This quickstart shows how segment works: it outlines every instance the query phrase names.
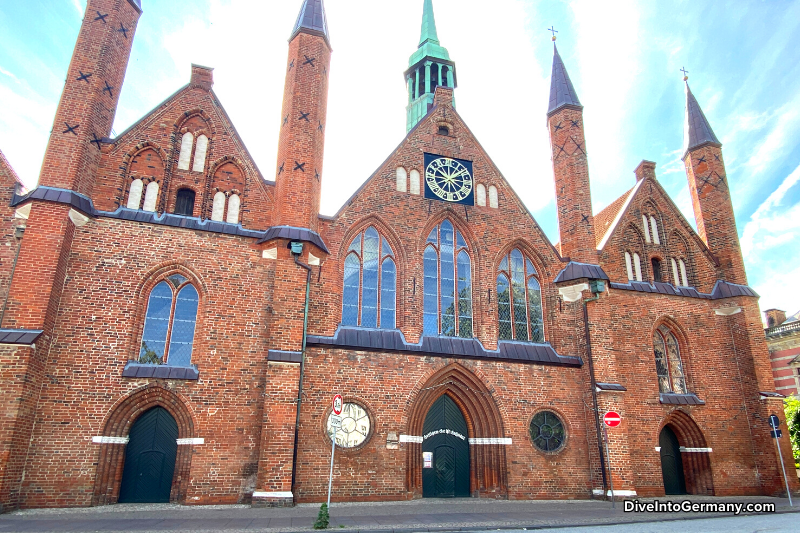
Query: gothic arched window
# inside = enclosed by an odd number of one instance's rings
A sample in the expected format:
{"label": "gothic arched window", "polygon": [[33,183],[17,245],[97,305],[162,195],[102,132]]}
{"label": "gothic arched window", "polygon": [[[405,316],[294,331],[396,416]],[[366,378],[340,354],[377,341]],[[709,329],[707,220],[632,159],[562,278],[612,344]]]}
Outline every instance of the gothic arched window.
{"label": "gothic arched window", "polygon": [[174,274],[156,285],[151,292],[149,297],[139,356],[139,363],[156,364],[165,364],[173,366],[190,366],[199,299],[198,292],[185,276]]}
{"label": "gothic arched window", "polygon": [[345,260],[342,317],[342,325],[358,326],[370,328],[392,329],[396,328],[396,266],[393,252],[386,239],[380,236],[375,227],[370,227],[365,231],[359,234],[351,243]]}
{"label": "gothic arched window", "polygon": [[467,244],[462,235],[455,229],[449,220],[445,220],[429,233],[424,254],[424,279],[423,334],[453,336],[468,338],[473,337],[472,306],[471,261]]}
{"label": "gothic arched window", "polygon": [[687,392],[684,374],[681,360],[679,343],[675,335],[668,327],[661,325],[656,330],[653,337],[655,360],[660,392],[669,393],[685,394]]}
{"label": "gothic arched window", "polygon": [[537,273],[531,261],[523,255],[520,250],[515,249],[501,261],[497,280],[497,295],[499,326],[499,338],[503,340],[513,340],[539,342],[544,342],[541,290],[537,277]]}

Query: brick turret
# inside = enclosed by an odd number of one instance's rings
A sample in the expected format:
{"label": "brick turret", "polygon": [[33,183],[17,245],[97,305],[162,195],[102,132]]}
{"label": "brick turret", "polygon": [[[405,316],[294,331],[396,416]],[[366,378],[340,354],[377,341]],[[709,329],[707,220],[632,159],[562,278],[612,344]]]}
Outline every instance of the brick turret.
{"label": "brick turret", "polygon": [[560,234],[561,254],[575,261],[594,264],[598,262],[597,255],[586,147],[583,119],[583,109],[555,45],[554,50],[548,118]]}
{"label": "brick turret", "polygon": [[284,94],[276,174],[276,201],[278,209],[275,224],[317,230],[323,161],[331,51],[323,0],[305,0],[290,40]]}
{"label": "brick turret", "polygon": [[139,17],[142,12],[139,0],[89,0],[68,72],[44,159],[39,184],[72,190],[87,195],[91,195],[100,158],[100,149],[110,134]]}
{"label": "brick turret", "polygon": [[730,190],[721,150],[722,145],[718,140],[686,82],[686,108],[684,161],[699,235],[711,251],[719,260],[720,275],[728,282],[747,285],[747,282],[730,194]]}

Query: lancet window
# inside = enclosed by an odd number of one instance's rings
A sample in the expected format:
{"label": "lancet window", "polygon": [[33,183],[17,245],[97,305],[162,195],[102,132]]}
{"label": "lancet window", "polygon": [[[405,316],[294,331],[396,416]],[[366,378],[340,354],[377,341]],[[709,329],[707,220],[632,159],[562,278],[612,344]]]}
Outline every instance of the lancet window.
{"label": "lancet window", "polygon": [[687,392],[684,374],[681,359],[679,343],[673,332],[666,325],[660,325],[654,333],[653,338],[656,367],[660,392],[669,393],[685,394]]}
{"label": "lancet window", "polygon": [[473,337],[473,324],[471,262],[468,245],[459,231],[455,230],[453,225],[449,220],[445,220],[432,230],[428,237],[423,259],[424,264],[423,311],[423,335],[432,335],[457,336],[467,338]]}
{"label": "lancet window", "polygon": [[530,260],[524,256],[520,250],[515,249],[501,261],[497,278],[497,294],[499,329],[499,338],[505,340],[513,340],[537,342],[544,342],[543,320],[541,290],[537,272]]}
{"label": "lancet window", "polygon": [[147,309],[138,362],[149,364],[163,364],[175,366],[190,366],[199,301],[199,296],[196,289],[187,278],[179,274],[173,274],[155,286],[149,296]]}
{"label": "lancet window", "polygon": [[396,325],[396,295],[397,273],[394,253],[386,239],[373,227],[369,228],[354,238],[348,249],[344,268],[342,325],[357,326],[369,328],[394,329]]}

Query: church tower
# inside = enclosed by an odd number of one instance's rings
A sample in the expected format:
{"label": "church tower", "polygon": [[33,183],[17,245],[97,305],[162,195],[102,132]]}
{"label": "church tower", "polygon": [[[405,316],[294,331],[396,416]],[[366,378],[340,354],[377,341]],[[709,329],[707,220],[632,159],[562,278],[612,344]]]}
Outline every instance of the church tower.
{"label": "church tower", "polygon": [[688,85],[685,78],[686,108],[683,159],[686,169],[696,222],[699,235],[719,261],[719,268],[724,279],[731,283],[746,285],[747,281],[736,225],[732,202],[721,149],[722,145],[717,138]]}
{"label": "church tower", "polygon": [[407,131],[413,129],[427,114],[429,109],[433,106],[435,90],[437,86],[441,86],[453,88],[457,86],[455,63],[451,61],[447,49],[441,46],[438,38],[432,0],[424,0],[422,25],[420,42],[417,51],[409,58],[409,68],[404,74],[408,91],[407,122]]}
{"label": "church tower", "polygon": [[331,49],[323,0],[304,0],[290,39],[281,120],[276,176],[276,201],[278,210],[275,225],[289,226],[317,230],[320,205],[321,178],[323,171],[323,162]]}
{"label": "church tower", "polygon": [[554,42],[554,55],[552,69],[550,97],[547,115],[551,146],[560,236],[560,254],[574,261],[592,264],[598,263],[595,235],[583,118],[583,109]]}

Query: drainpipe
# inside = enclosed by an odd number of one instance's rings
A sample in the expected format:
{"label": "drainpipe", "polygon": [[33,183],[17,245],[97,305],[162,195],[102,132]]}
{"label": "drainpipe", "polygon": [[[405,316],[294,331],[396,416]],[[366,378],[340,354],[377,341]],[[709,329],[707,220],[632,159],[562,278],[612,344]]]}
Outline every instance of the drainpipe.
{"label": "drainpipe", "polygon": [[294,435],[291,487],[292,492],[294,492],[296,477],[296,469],[300,415],[302,399],[307,336],[308,314],[309,307],[310,285],[312,271],[310,266],[305,264],[299,260],[300,255],[303,249],[303,242],[291,242],[289,246],[294,257],[294,263],[307,271],[306,288],[304,311],[304,320],[302,336],[302,340],[301,357],[297,404],[296,419]]}
{"label": "drainpipe", "polygon": [[[603,443],[603,438],[600,423],[600,416],[597,395],[597,389],[593,361],[591,346],[591,341],[587,306],[588,302],[598,301],[600,297],[598,295],[583,300],[583,310],[585,330],[585,335],[587,346],[587,354],[589,365],[593,403],[595,414],[595,421],[599,455],[601,466],[603,486],[603,496],[607,499],[608,484],[604,454]],[[594,283],[591,286],[594,293],[602,292],[603,287],[596,291]]]}
{"label": "drainpipe", "polygon": [[8,282],[7,293],[5,297],[2,309],[0,313],[0,328],[2,324],[6,310],[8,301],[10,294],[10,289],[21,248],[21,243],[25,230],[25,226],[19,226],[15,228],[15,237],[18,242],[18,244]]}

